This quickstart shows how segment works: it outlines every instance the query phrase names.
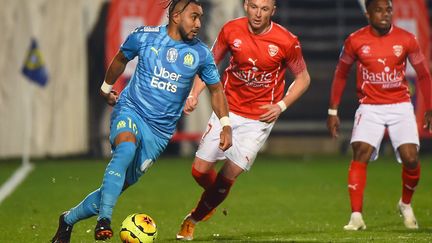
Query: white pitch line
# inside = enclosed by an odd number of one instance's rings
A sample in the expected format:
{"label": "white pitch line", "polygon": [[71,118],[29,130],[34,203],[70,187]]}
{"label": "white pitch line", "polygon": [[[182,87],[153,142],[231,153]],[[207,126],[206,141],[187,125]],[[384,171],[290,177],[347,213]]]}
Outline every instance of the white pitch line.
{"label": "white pitch line", "polygon": [[34,168],[33,164],[29,163],[24,163],[21,167],[16,170],[12,176],[1,186],[0,191],[0,204],[2,203],[4,199],[8,197],[15,189],[26,177],[33,169]]}

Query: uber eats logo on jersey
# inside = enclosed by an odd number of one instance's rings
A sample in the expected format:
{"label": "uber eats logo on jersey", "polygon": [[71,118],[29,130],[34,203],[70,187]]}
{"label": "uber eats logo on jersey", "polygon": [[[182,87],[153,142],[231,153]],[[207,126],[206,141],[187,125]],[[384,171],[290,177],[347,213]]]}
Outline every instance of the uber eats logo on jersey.
{"label": "uber eats logo on jersey", "polygon": [[[151,82],[151,86],[152,86],[159,89],[168,91],[174,93],[177,91],[177,85],[174,84],[169,81],[173,81],[178,82],[180,78],[182,75],[173,72],[173,73],[170,72],[163,67],[159,67],[155,66],[154,69],[154,75],[152,78]],[[165,81],[168,80],[168,82]],[[163,79],[165,80],[160,80]]]}

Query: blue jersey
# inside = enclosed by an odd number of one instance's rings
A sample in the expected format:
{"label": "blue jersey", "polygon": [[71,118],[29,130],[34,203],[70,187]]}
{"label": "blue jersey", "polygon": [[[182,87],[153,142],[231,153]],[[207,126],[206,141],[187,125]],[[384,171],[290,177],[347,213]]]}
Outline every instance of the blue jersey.
{"label": "blue jersey", "polygon": [[167,26],[151,27],[146,26],[138,28],[130,34],[120,49],[126,58],[130,60],[138,56],[138,63],[135,71],[129,83],[122,92],[118,101],[114,108],[114,112],[118,112],[132,110],[161,137],[170,138],[176,129],[176,124],[182,113],[183,108],[192,86],[195,74],[198,74],[206,84],[214,84],[220,81],[219,74],[212,55],[210,51],[206,45],[196,38],[191,41],[187,42],[173,40],[167,33]]}

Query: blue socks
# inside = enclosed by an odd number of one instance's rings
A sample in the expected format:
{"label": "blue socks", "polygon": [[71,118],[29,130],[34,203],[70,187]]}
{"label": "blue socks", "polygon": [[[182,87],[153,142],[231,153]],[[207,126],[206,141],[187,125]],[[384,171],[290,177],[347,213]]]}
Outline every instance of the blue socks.
{"label": "blue socks", "polygon": [[100,210],[98,220],[102,218],[106,218],[111,220],[113,208],[116,203],[118,198],[122,191],[123,186],[125,181],[126,173],[128,167],[132,162],[135,156],[136,146],[133,142],[123,142],[116,146],[112,159],[109,163],[107,167],[105,172],[101,189],[101,193]]}
{"label": "blue socks", "polygon": [[65,222],[69,225],[73,225],[80,220],[88,218],[98,214],[99,210],[100,200],[101,196],[100,189],[98,189],[88,195],[82,202],[75,207],[71,209],[69,213],[64,218]]}
{"label": "blue socks", "polygon": [[106,168],[101,188],[91,193],[79,204],[75,207],[71,209],[69,213],[65,217],[65,222],[70,225],[73,225],[80,220],[85,219],[98,214],[99,213],[98,219],[105,218],[111,220],[113,208],[116,203],[118,198],[122,191],[125,180],[127,169],[132,162],[135,156],[136,146],[133,142],[123,142],[118,145],[114,151],[113,157]]}

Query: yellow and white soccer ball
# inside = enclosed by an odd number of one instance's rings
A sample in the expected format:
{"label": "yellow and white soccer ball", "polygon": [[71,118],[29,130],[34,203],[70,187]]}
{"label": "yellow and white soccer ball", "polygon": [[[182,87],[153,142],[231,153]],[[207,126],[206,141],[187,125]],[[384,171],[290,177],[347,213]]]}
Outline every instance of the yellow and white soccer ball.
{"label": "yellow and white soccer ball", "polygon": [[120,232],[120,237],[123,243],[145,243],[154,242],[157,236],[157,227],[155,222],[149,215],[141,213],[136,213],[130,215],[126,217],[122,224]]}

